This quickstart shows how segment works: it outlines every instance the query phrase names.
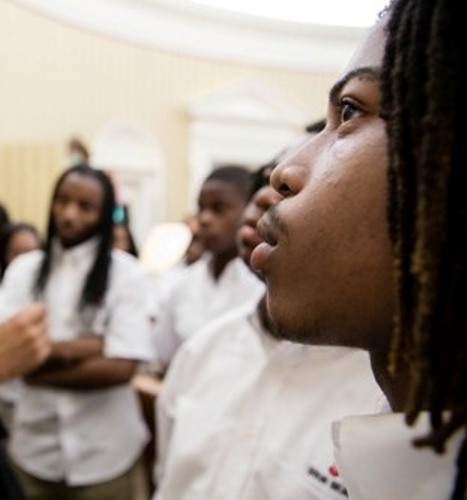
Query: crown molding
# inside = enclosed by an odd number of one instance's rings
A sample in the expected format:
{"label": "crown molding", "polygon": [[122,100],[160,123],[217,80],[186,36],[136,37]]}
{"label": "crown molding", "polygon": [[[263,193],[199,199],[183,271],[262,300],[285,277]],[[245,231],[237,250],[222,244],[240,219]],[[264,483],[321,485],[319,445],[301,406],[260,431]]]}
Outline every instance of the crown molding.
{"label": "crown molding", "polygon": [[13,3],[50,18],[93,33],[153,49],[219,61],[269,68],[315,72],[340,72],[365,33],[367,28],[355,28],[304,24],[263,18],[224,10],[197,4],[184,0],[8,0]]}

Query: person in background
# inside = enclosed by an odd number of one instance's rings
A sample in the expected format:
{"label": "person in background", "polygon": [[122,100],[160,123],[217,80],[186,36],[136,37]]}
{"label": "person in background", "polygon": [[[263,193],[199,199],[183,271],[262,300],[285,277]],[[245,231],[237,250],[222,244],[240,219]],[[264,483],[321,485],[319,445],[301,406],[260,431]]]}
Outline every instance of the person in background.
{"label": "person in background", "polygon": [[130,382],[138,362],[154,357],[146,299],[148,288],[143,272],[134,259],[125,253],[112,250],[112,217],[115,201],[112,183],[102,171],[83,164],[65,170],[56,182],[52,195],[47,234],[44,250],[33,251],[18,257],[10,264],[4,276],[0,317],[5,319],[35,300],[42,300],[47,306],[52,350],[46,361],[35,371],[24,376],[25,386],[15,409],[8,449],[13,465],[28,498],[47,498],[133,500],[133,477],[136,464],[148,439],[148,430],[144,423],[137,397]]}
{"label": "person in background", "polygon": [[118,223],[114,223],[113,228],[113,248],[121,250],[128,253],[138,259],[138,249],[129,225],[127,222],[120,222]]}
{"label": "person in background", "polygon": [[[12,383],[15,378],[32,370],[42,363],[49,354],[51,349],[46,327],[46,315],[43,305],[35,304],[20,312],[8,321],[0,322],[0,384]],[[23,494],[21,489],[4,456],[4,445],[7,434],[6,428],[9,422],[3,422],[0,416],[0,498],[7,500],[22,500]],[[0,232],[11,223],[9,212],[4,204],[0,202]]]}
{"label": "person in background", "polygon": [[204,245],[200,236],[199,220],[197,214],[192,215],[187,217],[184,221],[191,231],[192,237],[183,257],[182,261],[185,266],[189,266],[199,260],[202,256],[205,250]]}
{"label": "person in background", "polygon": [[[113,248],[119,249],[137,258],[139,255],[139,251],[135,239],[131,230],[130,219],[130,214],[129,207],[125,204],[117,200],[113,213]],[[119,184],[115,180],[115,176],[108,174],[113,184],[115,190],[119,188]]]}
{"label": "person in background", "polygon": [[283,198],[259,222],[260,235],[266,240],[254,249],[250,262],[266,279],[268,308],[279,333],[286,339],[314,344],[341,345],[369,350],[373,372],[389,403],[388,410],[380,415],[347,417],[335,423],[333,433],[337,470],[352,498],[431,500],[467,498],[467,352],[465,279],[467,275],[467,176],[463,124],[466,54],[462,48],[465,35],[463,4],[438,0],[395,0],[364,41],[330,91],[325,129],[294,154],[284,159],[271,175],[271,184]]}
{"label": "person in background", "polygon": [[9,212],[4,204],[0,202],[0,229],[6,224],[10,222],[10,217]]}
{"label": "person in background", "polygon": [[236,244],[236,233],[239,220],[249,198],[251,189],[251,173],[245,168],[233,165],[218,168],[212,171],[203,182],[198,198],[199,235],[206,250],[202,258],[190,266],[158,307],[158,314],[155,319],[155,336],[157,361],[162,372],[166,370],[179,346],[189,337],[211,320],[220,316],[236,306],[250,302],[256,296],[258,288],[263,286],[250,272],[238,256],[238,250]]}
{"label": "person in background", "polygon": [[[46,311],[43,304],[36,303],[26,307],[8,320],[0,322],[0,383],[4,384],[18,377],[26,375],[42,364],[51,352],[51,344],[48,334]],[[23,492],[5,456],[3,442],[0,448],[0,499],[5,500],[20,500],[24,498]],[[3,441],[7,435],[0,432],[0,436]]]}
{"label": "person in background", "polygon": [[[15,223],[7,223],[0,231],[0,284],[8,266],[14,259],[20,255],[33,250],[39,249],[42,244],[38,231],[33,225],[21,222]],[[4,428],[4,438],[6,438],[9,427],[10,429],[15,403],[20,396],[21,388],[21,383],[19,379],[13,379],[0,385],[0,418]]]}
{"label": "person in background", "polygon": [[23,222],[7,223],[0,231],[0,283],[3,278],[3,276],[7,267],[17,256],[27,252],[41,248],[42,244],[40,236],[36,228],[31,224]]}
{"label": "person in background", "polygon": [[[239,308],[209,324],[180,347],[164,380],[158,404],[158,427],[159,459],[155,473],[158,480],[158,488],[153,500],[161,500],[221,498],[235,500],[241,498],[255,500],[260,498],[279,500],[300,499],[346,499],[346,490],[340,478],[336,476],[330,430],[332,421],[345,415],[375,411],[382,395],[372,375],[367,352],[344,348],[304,346],[278,340],[266,310],[263,290],[256,302]],[[275,164],[275,160],[255,172],[254,194],[243,215],[238,234],[239,253],[247,264],[252,251],[261,241],[255,226],[262,213],[279,200],[281,196],[268,185],[269,174]]]}
{"label": "person in background", "polygon": [[68,167],[77,166],[75,165],[85,164],[89,163],[90,157],[89,149],[81,139],[77,137],[71,137],[67,144]]}

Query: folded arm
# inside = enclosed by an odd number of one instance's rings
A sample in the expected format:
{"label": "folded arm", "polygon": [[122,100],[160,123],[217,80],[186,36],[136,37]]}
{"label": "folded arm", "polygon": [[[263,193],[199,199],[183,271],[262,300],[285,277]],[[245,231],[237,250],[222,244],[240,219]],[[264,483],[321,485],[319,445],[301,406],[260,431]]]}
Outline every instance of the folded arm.
{"label": "folded arm", "polygon": [[51,354],[45,363],[36,371],[24,378],[29,385],[45,385],[68,389],[89,390],[103,388],[128,382],[132,377],[136,369],[137,361],[128,359],[105,357],[103,353],[103,338],[95,336],[87,336],[72,340],[53,343]]}

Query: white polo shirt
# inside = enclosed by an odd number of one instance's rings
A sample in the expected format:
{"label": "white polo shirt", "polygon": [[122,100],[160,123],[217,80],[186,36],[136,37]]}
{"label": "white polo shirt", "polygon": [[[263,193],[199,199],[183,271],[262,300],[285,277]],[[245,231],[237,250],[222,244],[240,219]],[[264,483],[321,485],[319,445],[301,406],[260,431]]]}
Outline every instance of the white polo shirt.
{"label": "white polo shirt", "polygon": [[[92,390],[70,390],[41,386],[25,386],[16,408],[11,432],[10,451],[15,462],[26,471],[35,476],[50,481],[64,480],[71,485],[89,485],[113,479],[129,469],[140,454],[148,439],[148,432],[141,414],[137,397],[129,382],[107,388]],[[79,315],[76,308],[86,276],[94,259],[97,241],[93,239],[66,251],[57,243],[53,246],[54,262],[45,292],[50,336],[55,340],[66,340],[76,338],[83,332],[102,335],[104,339],[104,353],[108,357],[142,360],[153,359],[154,353],[146,301],[147,281],[135,258],[120,251],[113,251],[108,288],[102,306]],[[19,257],[9,266],[3,284],[2,300],[0,317],[5,318],[32,301],[31,291],[34,278],[43,255],[40,250]]]}
{"label": "white polo shirt", "polygon": [[447,442],[446,454],[438,455],[430,448],[415,448],[412,444],[413,438],[427,435],[429,427],[427,413],[421,413],[414,427],[408,427],[401,413],[389,413],[378,415],[349,417],[335,423],[333,430],[337,468],[345,481],[351,500],[450,500],[456,473],[456,459],[465,434],[464,430],[459,431]]}
{"label": "white polo shirt", "polygon": [[210,325],[183,344],[175,357],[162,386],[162,393],[157,403],[159,458],[155,473],[160,485],[152,500],[266,500],[345,499],[345,488],[335,473],[331,430],[332,421],[347,415],[374,411],[382,393],[374,380],[367,353],[348,349],[306,346],[283,341],[277,341],[262,331],[252,305],[233,312]]}
{"label": "white polo shirt", "polygon": [[163,299],[158,308],[159,312],[155,324],[155,337],[157,356],[157,360],[164,369],[169,365],[176,351],[183,342],[195,332],[199,330],[211,321],[242,305],[253,303],[264,293],[265,286],[258,278],[254,276],[241,259],[237,257],[229,262],[218,280],[215,280],[209,268],[212,256],[207,254],[186,269],[183,276]]}

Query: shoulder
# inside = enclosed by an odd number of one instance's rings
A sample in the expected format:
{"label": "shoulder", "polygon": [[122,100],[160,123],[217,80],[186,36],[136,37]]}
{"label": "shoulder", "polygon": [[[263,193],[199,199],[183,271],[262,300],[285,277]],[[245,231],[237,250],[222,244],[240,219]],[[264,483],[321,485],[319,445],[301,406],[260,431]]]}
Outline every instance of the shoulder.
{"label": "shoulder", "polygon": [[15,258],[8,267],[6,273],[11,275],[21,273],[28,273],[34,271],[39,265],[43,258],[44,254],[43,250],[34,250],[29,252],[22,254]]}
{"label": "shoulder", "polygon": [[255,313],[256,303],[250,303],[236,308],[209,322],[201,328],[185,341],[180,348],[191,355],[197,355],[197,353],[217,350],[220,346],[224,346],[238,341],[240,337],[253,335],[254,328],[250,320],[251,315]]}
{"label": "shoulder", "polygon": [[209,275],[207,263],[203,261],[201,262],[198,261],[188,266],[177,272],[171,284],[168,288],[170,289],[170,295],[173,297],[177,297],[181,295],[191,295],[192,291],[196,289],[195,285],[203,283]]}
{"label": "shoulder", "polygon": [[144,271],[139,260],[135,257],[128,253],[118,249],[113,249],[111,254],[111,258],[113,270],[114,273],[125,275],[145,275]]}

